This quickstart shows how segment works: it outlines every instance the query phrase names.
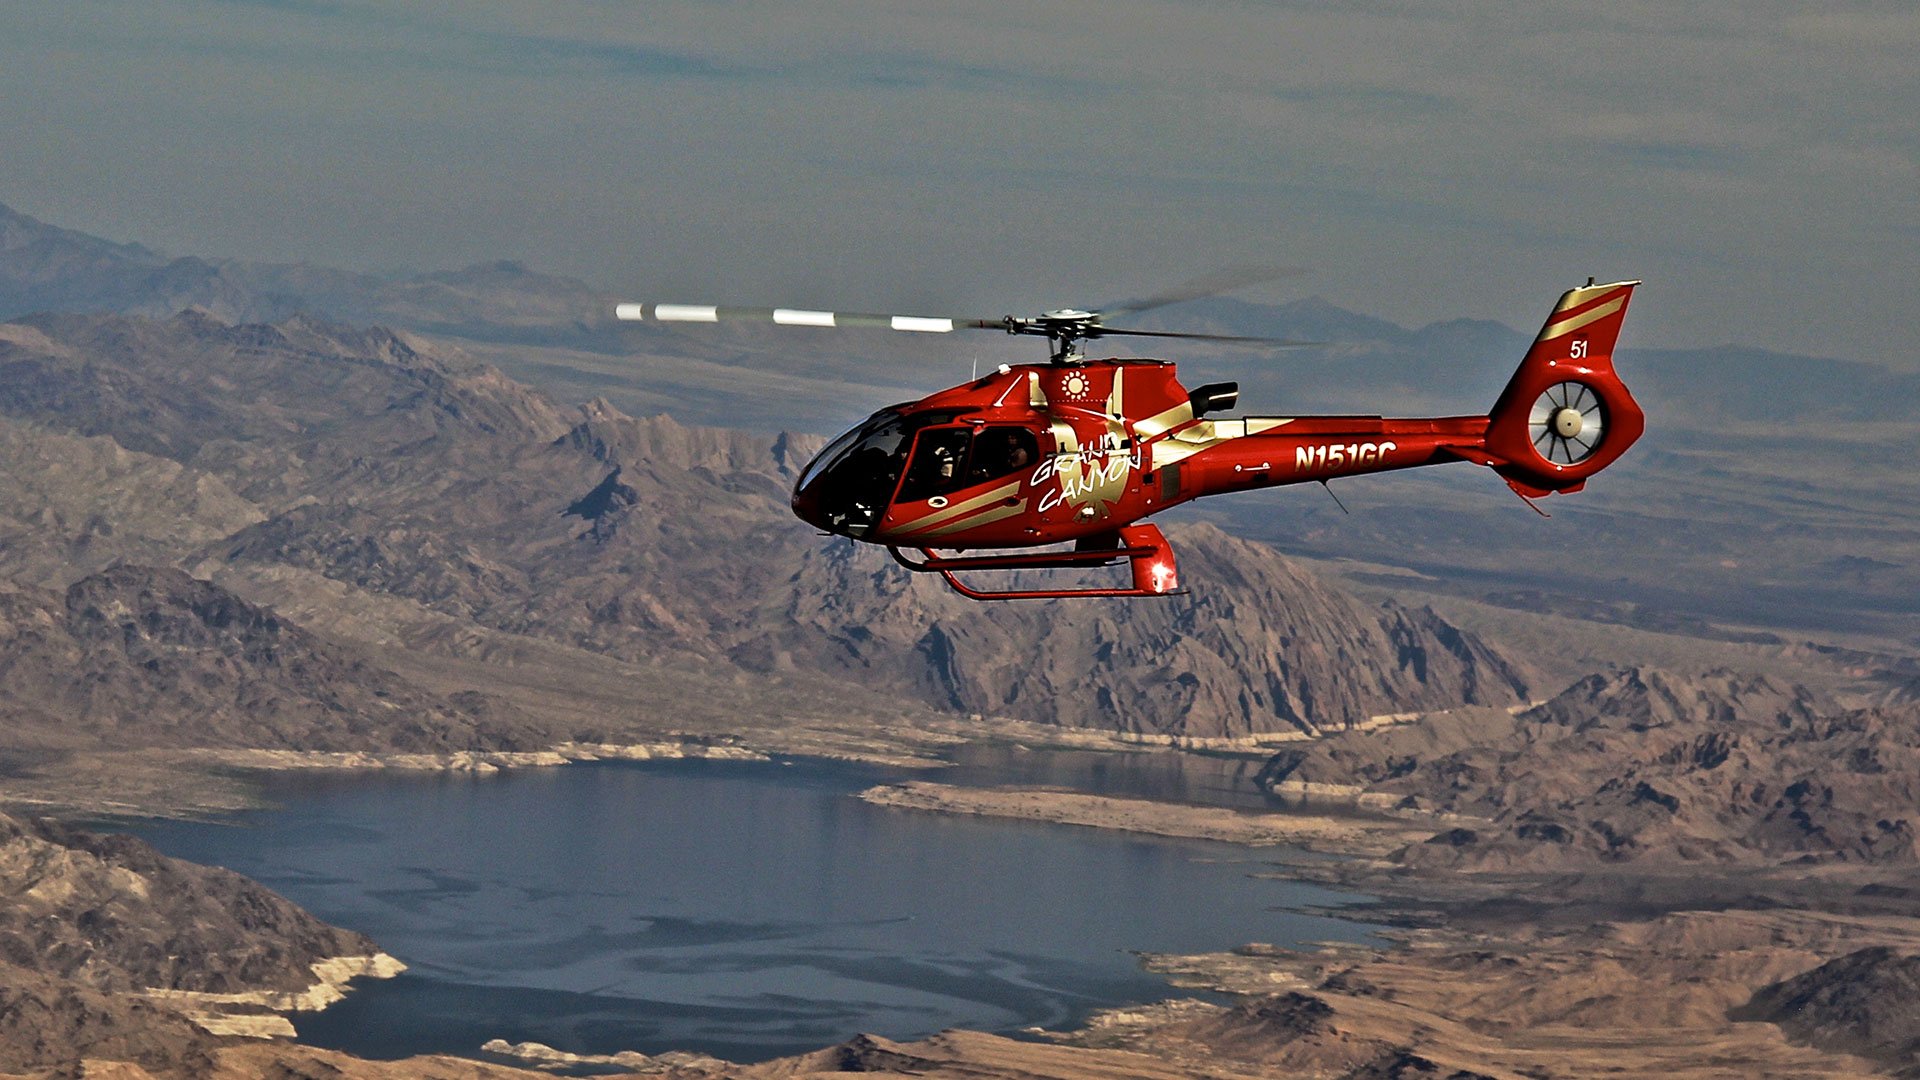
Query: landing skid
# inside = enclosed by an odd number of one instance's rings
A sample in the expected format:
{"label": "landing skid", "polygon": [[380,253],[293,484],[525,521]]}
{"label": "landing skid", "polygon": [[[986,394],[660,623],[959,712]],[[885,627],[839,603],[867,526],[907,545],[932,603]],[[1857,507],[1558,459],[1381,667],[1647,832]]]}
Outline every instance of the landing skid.
{"label": "landing skid", "polygon": [[[1116,534],[1085,541],[1072,551],[1024,552],[969,556],[938,556],[932,548],[917,548],[924,561],[912,561],[899,546],[887,548],[897,563],[916,573],[938,573],[955,592],[974,600],[1059,599],[1081,597],[1151,597],[1183,594],[1172,550],[1155,525],[1125,526]],[[978,590],[961,581],[955,574],[967,571],[1088,568],[1110,565],[1120,557],[1129,560],[1133,584],[1125,588],[1097,588],[1000,590]]]}

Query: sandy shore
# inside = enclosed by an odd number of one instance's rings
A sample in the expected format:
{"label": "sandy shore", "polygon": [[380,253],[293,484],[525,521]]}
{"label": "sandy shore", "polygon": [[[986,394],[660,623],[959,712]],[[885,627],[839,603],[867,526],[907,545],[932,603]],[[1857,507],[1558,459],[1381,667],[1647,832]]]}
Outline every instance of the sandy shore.
{"label": "sandy shore", "polygon": [[973,788],[918,781],[870,788],[859,794],[864,801],[882,806],[1095,827],[1169,837],[1217,841],[1254,846],[1285,845],[1319,852],[1378,857],[1430,836],[1436,829],[1415,824],[1295,813],[1245,813],[1229,809],[1106,797],[1064,790],[1040,788]]}

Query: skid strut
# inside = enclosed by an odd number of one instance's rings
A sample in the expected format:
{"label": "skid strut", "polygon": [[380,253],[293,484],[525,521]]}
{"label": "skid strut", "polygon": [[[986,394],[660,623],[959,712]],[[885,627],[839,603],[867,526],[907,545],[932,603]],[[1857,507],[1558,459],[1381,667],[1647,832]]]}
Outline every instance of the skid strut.
{"label": "skid strut", "polygon": [[[916,573],[938,573],[953,590],[973,600],[1053,599],[1080,597],[1150,597],[1182,594],[1175,560],[1171,547],[1154,525],[1131,525],[1104,537],[1094,538],[1069,551],[1009,553],[967,556],[939,556],[932,548],[917,548],[924,561],[913,561],[900,547],[888,546],[898,564]],[[968,571],[1089,568],[1109,565],[1123,557],[1130,562],[1132,587],[1006,590],[984,590],[971,587],[959,579],[955,573]]]}

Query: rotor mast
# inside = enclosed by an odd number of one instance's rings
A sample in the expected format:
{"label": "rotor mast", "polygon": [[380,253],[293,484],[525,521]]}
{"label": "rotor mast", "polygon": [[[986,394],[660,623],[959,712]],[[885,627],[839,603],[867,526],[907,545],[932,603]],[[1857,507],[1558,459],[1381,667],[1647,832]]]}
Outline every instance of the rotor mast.
{"label": "rotor mast", "polygon": [[1080,342],[1101,337],[1101,314],[1077,309],[1057,309],[1027,320],[1008,315],[1004,321],[1008,333],[1045,336],[1049,342],[1051,362],[1057,365],[1084,363],[1088,358],[1079,347]]}

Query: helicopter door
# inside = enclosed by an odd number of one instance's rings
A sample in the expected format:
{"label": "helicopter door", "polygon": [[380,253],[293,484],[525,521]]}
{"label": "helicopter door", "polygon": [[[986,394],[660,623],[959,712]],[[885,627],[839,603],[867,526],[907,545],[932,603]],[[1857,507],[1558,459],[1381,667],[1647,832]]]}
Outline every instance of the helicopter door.
{"label": "helicopter door", "polygon": [[965,485],[964,471],[973,434],[972,427],[927,428],[918,434],[896,501],[900,503],[920,501],[944,495]]}

